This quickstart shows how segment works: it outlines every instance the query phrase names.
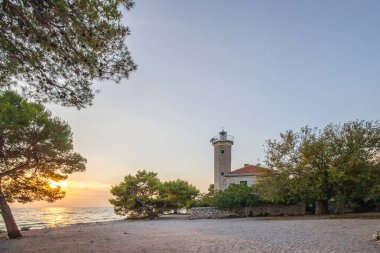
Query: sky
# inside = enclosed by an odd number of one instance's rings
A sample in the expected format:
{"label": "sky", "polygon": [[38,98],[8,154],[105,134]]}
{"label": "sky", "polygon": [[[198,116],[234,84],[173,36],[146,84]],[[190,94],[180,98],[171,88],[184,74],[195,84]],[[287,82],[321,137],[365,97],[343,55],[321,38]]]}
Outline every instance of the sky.
{"label": "sky", "polygon": [[379,121],[380,95],[380,2],[375,0],[361,1],[279,1],[253,1],[249,0],[231,1],[214,0],[176,1],[163,0],[157,1],[139,0],[130,12],[123,11],[123,21],[132,31],[126,42],[138,67],[128,80],[122,80],[120,84],[109,82],[95,82],[95,87],[102,91],[96,96],[93,106],[80,110],[52,105],[47,105],[54,115],[66,120],[72,128],[75,150],[88,159],[86,172],[74,174],[69,177],[66,198],[53,204],[35,203],[26,205],[14,204],[14,207],[33,207],[56,206],[76,207],[109,206],[110,187],[122,181],[124,176],[144,169],[156,172],[161,180],[173,180],[179,178],[188,181],[204,192],[213,181],[213,149],[209,140],[223,128],[235,138],[232,154],[232,169],[238,169],[248,162],[253,164],[265,162],[265,140],[278,138],[279,134],[287,130],[299,130],[302,126],[323,127],[329,123],[342,123],[358,119]]}

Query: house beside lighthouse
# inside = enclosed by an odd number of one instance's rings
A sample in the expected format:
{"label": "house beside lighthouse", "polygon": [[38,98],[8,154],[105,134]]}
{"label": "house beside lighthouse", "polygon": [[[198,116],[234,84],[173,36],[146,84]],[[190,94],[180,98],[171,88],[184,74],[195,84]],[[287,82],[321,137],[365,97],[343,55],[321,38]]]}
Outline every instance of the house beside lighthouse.
{"label": "house beside lighthouse", "polygon": [[230,184],[244,184],[250,186],[256,183],[257,179],[256,180],[257,175],[263,172],[268,169],[263,168],[258,165],[244,164],[244,166],[235,170],[231,171],[232,151],[232,147],[234,143],[234,137],[227,134],[227,132],[222,129],[218,136],[213,137],[210,141],[214,148],[214,190],[223,190],[227,188]]}

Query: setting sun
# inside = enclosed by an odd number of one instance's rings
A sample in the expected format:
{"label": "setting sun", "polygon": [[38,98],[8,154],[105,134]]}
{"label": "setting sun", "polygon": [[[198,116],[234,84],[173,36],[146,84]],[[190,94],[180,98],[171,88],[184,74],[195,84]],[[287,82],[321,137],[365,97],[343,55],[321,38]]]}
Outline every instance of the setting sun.
{"label": "setting sun", "polygon": [[52,188],[57,188],[58,186],[62,188],[66,187],[68,184],[68,182],[66,181],[58,181],[58,182],[53,180],[49,180],[50,186]]}

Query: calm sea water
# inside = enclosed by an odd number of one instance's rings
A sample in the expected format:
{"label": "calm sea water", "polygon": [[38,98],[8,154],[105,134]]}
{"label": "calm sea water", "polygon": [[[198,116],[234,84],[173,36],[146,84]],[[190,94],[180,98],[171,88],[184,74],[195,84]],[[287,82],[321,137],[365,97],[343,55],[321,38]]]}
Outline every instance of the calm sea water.
{"label": "calm sea water", "polygon": [[[47,208],[13,208],[12,211],[17,224],[20,229],[23,228],[28,227],[31,229],[38,229],[48,227],[66,226],[72,224],[81,223],[110,221],[114,220],[123,219],[123,217],[115,215],[112,208],[104,207],[106,208],[72,208],[51,207]],[[0,215],[0,230],[5,230],[5,225]]]}

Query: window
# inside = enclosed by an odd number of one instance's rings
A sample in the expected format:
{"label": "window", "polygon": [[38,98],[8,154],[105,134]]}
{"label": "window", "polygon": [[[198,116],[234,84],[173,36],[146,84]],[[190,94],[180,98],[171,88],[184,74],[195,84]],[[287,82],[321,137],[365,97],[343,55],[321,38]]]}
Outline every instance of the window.
{"label": "window", "polygon": [[246,185],[247,187],[247,181],[240,181],[240,185]]}
{"label": "window", "polygon": [[221,172],[222,177],[224,174],[224,172]]}
{"label": "window", "polygon": [[224,150],[221,150],[222,155],[224,152]]}

